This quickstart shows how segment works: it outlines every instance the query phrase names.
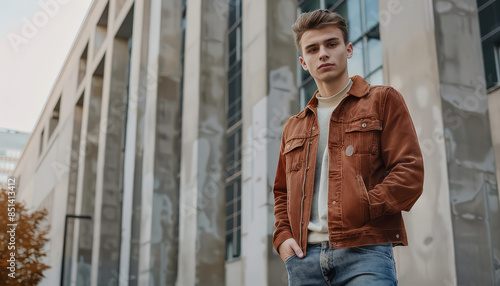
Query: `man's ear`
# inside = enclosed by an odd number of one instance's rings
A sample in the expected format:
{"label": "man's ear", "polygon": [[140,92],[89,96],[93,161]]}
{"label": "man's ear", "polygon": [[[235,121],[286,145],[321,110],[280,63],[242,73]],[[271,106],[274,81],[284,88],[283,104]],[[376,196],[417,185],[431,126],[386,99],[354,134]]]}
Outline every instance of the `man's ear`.
{"label": "man's ear", "polygon": [[347,58],[350,59],[353,55],[353,46],[351,42],[349,42],[346,47],[347,49]]}
{"label": "man's ear", "polygon": [[305,61],[302,57],[303,56],[299,56],[299,60],[302,67],[305,71],[308,71],[308,69],[307,65]]}

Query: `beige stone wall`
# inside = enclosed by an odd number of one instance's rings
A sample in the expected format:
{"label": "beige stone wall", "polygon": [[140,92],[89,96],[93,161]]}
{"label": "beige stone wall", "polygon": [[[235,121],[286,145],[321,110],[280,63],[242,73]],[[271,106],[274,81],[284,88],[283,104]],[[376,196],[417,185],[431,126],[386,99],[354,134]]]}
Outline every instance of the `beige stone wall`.
{"label": "beige stone wall", "polygon": [[392,86],[402,93],[408,107],[414,123],[422,150],[425,168],[424,190],[422,195],[409,213],[403,213],[408,236],[409,246],[394,248],[399,284],[404,285],[455,285],[455,267],[449,191],[445,147],[443,137],[443,115],[441,109],[439,74],[438,70],[432,5],[432,1],[402,1],[380,0],[380,30],[383,53],[384,84]]}
{"label": "beige stone wall", "polygon": [[221,6],[219,1],[188,0],[187,5],[187,22],[185,52],[183,103],[180,187],[180,211],[178,276],[177,285],[220,285],[225,276],[225,196],[226,124],[227,126],[225,99],[227,95],[227,31],[228,13]]}

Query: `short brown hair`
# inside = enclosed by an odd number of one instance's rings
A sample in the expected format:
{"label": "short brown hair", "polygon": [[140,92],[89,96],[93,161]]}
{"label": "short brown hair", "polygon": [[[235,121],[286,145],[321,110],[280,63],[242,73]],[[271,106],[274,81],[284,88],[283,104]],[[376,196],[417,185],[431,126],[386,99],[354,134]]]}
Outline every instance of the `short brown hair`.
{"label": "short brown hair", "polygon": [[329,25],[333,25],[340,29],[343,34],[344,44],[348,44],[348,29],[346,21],[341,15],[335,12],[332,12],[326,9],[319,9],[313,11],[301,14],[292,27],[292,29],[295,35],[295,42],[296,46],[300,53],[302,53],[301,49],[300,42],[302,36],[307,30],[314,29],[322,28]]}

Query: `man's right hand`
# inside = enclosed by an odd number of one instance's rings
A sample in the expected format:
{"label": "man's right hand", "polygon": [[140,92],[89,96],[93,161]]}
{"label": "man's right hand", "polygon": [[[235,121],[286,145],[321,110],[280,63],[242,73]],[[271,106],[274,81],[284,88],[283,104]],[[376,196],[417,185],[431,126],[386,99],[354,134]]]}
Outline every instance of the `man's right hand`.
{"label": "man's right hand", "polygon": [[303,258],[303,253],[301,249],[297,243],[294,238],[289,238],[279,245],[279,254],[282,260],[284,261],[295,253],[299,258]]}

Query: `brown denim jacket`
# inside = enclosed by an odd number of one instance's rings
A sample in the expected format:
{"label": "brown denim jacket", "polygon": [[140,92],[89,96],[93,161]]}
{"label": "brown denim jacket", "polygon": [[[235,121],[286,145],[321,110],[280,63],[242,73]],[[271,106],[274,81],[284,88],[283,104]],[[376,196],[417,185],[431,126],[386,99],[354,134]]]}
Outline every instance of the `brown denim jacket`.
{"label": "brown denim jacket", "polygon": [[[328,142],[328,227],[330,248],[344,248],[371,244],[388,243],[395,245],[408,245],[407,237],[401,211],[409,211],[422,193],[424,173],[422,156],[414,126],[403,98],[394,88],[386,86],[370,86],[361,76],[353,76],[351,88],[331,115]],[[275,230],[273,234],[273,246],[277,252],[280,244],[288,238],[294,238],[306,254],[307,236],[314,185],[315,164],[319,137],[319,130],[316,113],[317,101],[314,95],[304,110],[288,119],[283,130],[276,176],[273,189],[274,197]]]}

